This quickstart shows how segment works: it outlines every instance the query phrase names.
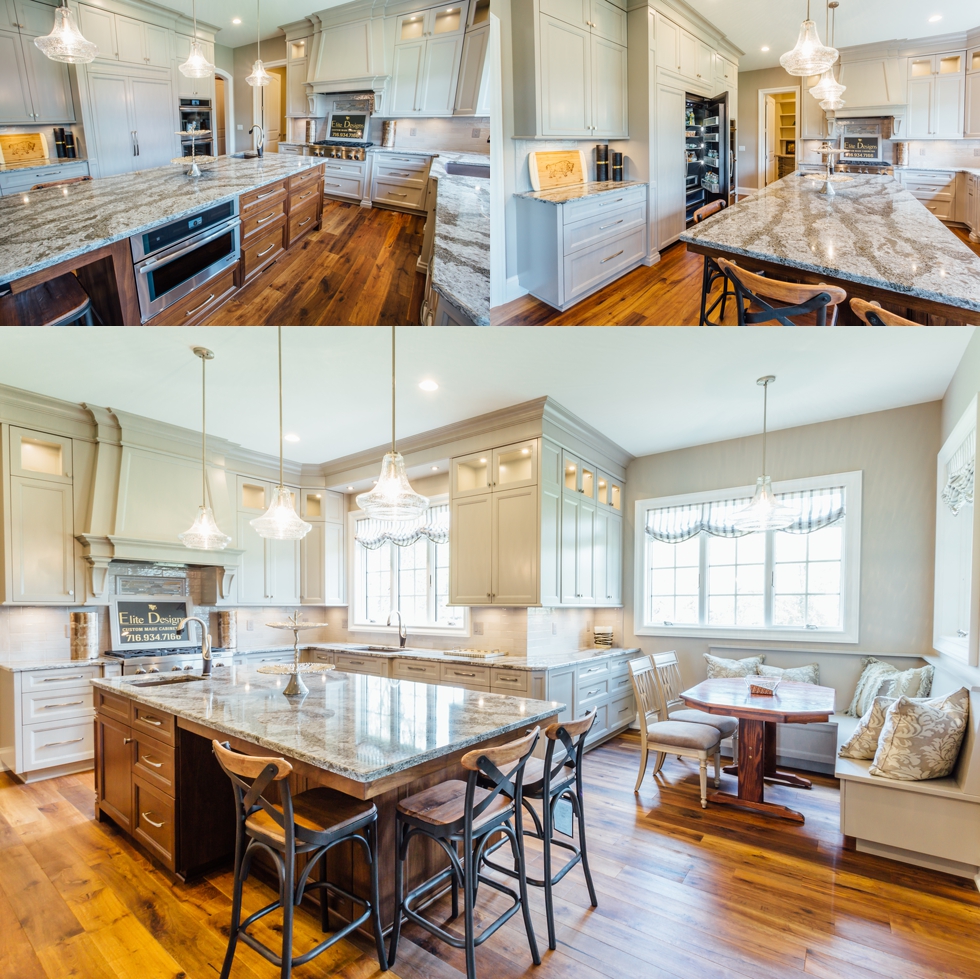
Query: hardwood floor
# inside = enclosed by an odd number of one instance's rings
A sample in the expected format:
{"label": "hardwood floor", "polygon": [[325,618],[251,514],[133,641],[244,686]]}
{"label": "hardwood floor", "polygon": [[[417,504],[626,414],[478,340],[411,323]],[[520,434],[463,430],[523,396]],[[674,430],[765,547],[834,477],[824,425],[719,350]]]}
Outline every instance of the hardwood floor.
{"label": "hardwood floor", "polygon": [[406,325],[419,323],[425,279],[415,268],[421,249],[425,216],[332,201],[325,203],[322,228],[308,235],[208,318],[205,325]]}
{"label": "hardwood floor", "polygon": [[[476,951],[480,979],[805,979],[977,979],[980,975],[980,896],[972,882],[846,850],[838,831],[838,796],[835,780],[817,777],[811,792],[772,785],[766,795],[805,812],[803,827],[723,807],[699,808],[697,766],[671,758],[657,781],[648,776],[638,797],[632,791],[639,755],[637,738],[625,735],[594,751],[586,758],[588,836],[599,907],[591,909],[580,870],[575,868],[556,889],[558,950],[548,953],[542,893],[532,887],[531,912],[544,964],[532,967],[519,914]],[[16,979],[212,979],[219,973],[227,938],[231,875],[222,871],[189,885],[173,881],[109,825],[94,822],[91,773],[22,786],[0,775],[0,976]],[[391,979],[462,979],[464,957],[413,926],[404,931]],[[344,942],[294,973],[297,979],[332,976],[359,979],[381,975],[367,943]],[[279,971],[250,949],[240,946],[232,975],[237,979],[273,979]],[[297,947],[311,948],[320,932],[312,914],[297,915]],[[272,892],[251,880],[246,886],[246,909],[255,910]],[[478,896],[482,910],[502,908],[488,887]],[[276,915],[258,929],[261,938],[275,944]],[[532,872],[541,870],[538,850],[531,854]]]}
{"label": "hardwood floor", "polygon": [[[614,326],[660,325],[691,326],[699,323],[703,262],[702,256],[688,251],[684,243],[675,243],[662,251],[660,262],[651,267],[642,266],[562,313],[530,296],[526,296],[491,310],[491,320],[494,325]],[[968,232],[959,228],[951,228],[954,234],[980,256],[980,245],[969,241]],[[736,324],[735,306],[729,303],[723,325]]]}

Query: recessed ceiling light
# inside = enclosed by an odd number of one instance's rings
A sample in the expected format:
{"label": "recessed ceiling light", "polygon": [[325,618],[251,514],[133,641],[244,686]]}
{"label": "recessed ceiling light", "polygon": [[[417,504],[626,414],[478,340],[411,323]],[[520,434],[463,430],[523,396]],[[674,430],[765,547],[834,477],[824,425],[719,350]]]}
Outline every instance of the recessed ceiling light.
{"label": "recessed ceiling light", "polygon": [[770,48],[769,46],[762,46],[761,51],[763,52],[767,52],[771,49]]}
{"label": "recessed ceiling light", "polygon": [[937,14],[930,17],[929,20],[930,23],[935,23],[942,20],[942,15]]}
{"label": "recessed ceiling light", "polygon": [[242,22],[241,18],[236,17],[232,19],[232,24],[235,25],[240,25]]}
{"label": "recessed ceiling light", "polygon": [[348,486],[347,489],[348,492],[353,492],[354,488],[353,486]]}
{"label": "recessed ceiling light", "polygon": [[482,464],[484,464],[487,462],[486,458],[482,458],[478,461]]}
{"label": "recessed ceiling light", "polygon": [[288,442],[295,443],[300,441],[300,437],[294,433],[290,433],[283,436],[284,440]]}
{"label": "recessed ceiling light", "polygon": [[523,448],[522,450],[522,454],[529,454],[530,451],[529,448]]}
{"label": "recessed ceiling light", "polygon": [[420,382],[419,385],[420,389],[427,391],[433,391],[437,390],[439,386],[438,383],[431,379],[427,379]]}
{"label": "recessed ceiling light", "polygon": [[439,467],[437,466],[433,466],[431,467],[432,471],[438,471],[439,469]]}

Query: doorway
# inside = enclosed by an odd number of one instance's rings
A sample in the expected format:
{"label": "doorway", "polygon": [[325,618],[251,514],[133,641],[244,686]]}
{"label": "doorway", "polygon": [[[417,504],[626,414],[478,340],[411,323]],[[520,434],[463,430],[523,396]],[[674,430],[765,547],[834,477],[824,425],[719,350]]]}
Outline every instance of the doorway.
{"label": "doorway", "polygon": [[278,153],[278,141],[289,139],[285,129],[286,122],[285,118],[286,74],[285,61],[265,64],[270,77],[270,83],[266,86],[258,86],[253,89],[253,122],[262,126],[265,138],[265,152]]}
{"label": "doorway", "polygon": [[236,148],[234,125],[228,126],[229,119],[233,122],[235,117],[233,76],[222,69],[215,68],[215,94],[214,119],[216,156],[235,154]]}
{"label": "doorway", "polygon": [[759,118],[758,122],[759,142],[757,187],[761,189],[796,170],[799,128],[800,88],[775,88],[759,90]]}

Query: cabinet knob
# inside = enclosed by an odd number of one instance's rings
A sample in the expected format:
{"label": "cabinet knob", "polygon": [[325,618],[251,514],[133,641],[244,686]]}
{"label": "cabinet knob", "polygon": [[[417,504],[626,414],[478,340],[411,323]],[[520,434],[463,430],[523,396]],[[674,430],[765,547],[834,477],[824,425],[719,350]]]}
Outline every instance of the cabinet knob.
{"label": "cabinet knob", "polygon": [[132,738],[127,737],[123,739],[123,744],[129,744],[133,742]]}

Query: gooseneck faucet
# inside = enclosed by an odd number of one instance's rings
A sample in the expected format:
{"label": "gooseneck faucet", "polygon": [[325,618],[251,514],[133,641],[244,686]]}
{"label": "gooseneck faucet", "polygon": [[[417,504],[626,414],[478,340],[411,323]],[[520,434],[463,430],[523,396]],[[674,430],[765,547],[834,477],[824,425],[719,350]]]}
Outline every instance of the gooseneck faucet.
{"label": "gooseneck faucet", "polygon": [[249,136],[257,130],[258,130],[258,137],[256,141],[256,151],[258,156],[263,158],[264,152],[264,130],[262,126],[258,124],[254,124],[249,131]]}
{"label": "gooseneck faucet", "polygon": [[405,648],[407,637],[407,632],[402,613],[397,609],[393,609],[389,614],[386,625],[390,626],[392,623],[392,618],[397,616],[398,620],[399,629],[398,633],[399,637],[399,647]]}
{"label": "gooseneck faucet", "polygon": [[179,624],[176,631],[181,632],[190,621],[196,622],[201,626],[202,644],[202,655],[203,659],[202,676],[209,676],[211,672],[212,660],[211,656],[212,648],[212,642],[207,625],[201,618],[194,616],[184,618]]}

